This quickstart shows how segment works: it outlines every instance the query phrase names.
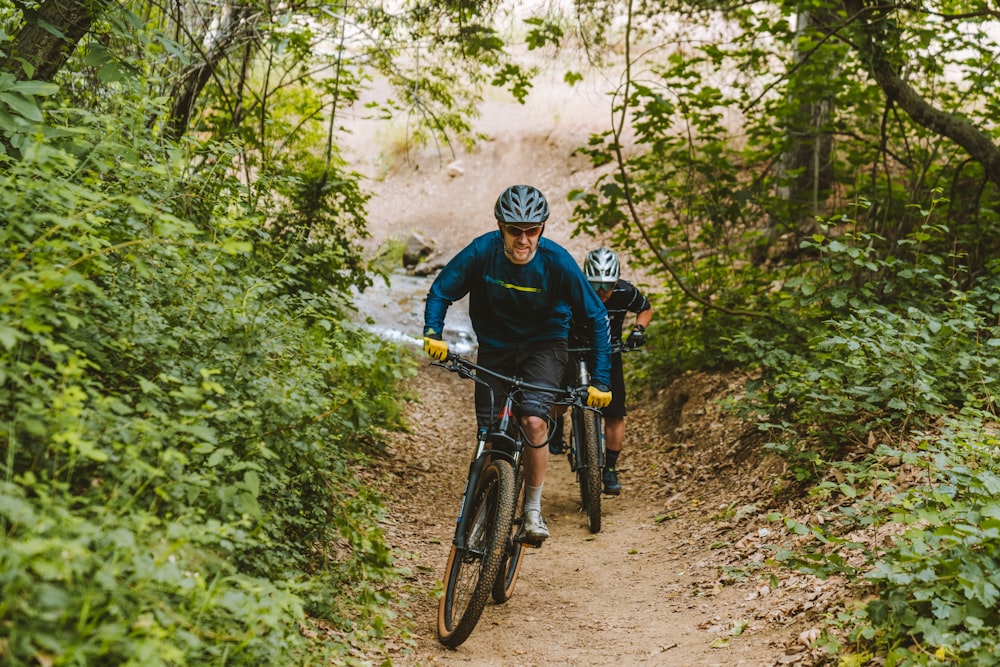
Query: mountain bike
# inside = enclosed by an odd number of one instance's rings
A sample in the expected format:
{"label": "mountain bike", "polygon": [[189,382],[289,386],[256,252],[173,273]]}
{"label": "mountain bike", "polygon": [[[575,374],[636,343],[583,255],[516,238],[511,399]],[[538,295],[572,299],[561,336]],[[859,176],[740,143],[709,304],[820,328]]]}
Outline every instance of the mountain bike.
{"label": "mountain bike", "polygon": [[[587,516],[589,529],[593,533],[600,532],[602,521],[601,499],[602,485],[602,474],[605,463],[605,450],[603,414],[600,410],[588,407],[585,403],[581,406],[572,406],[570,421],[570,444],[567,452],[571,470],[577,474],[581,497],[581,509]],[[570,363],[575,370],[573,379],[577,387],[587,387],[590,382],[589,360],[595,349],[588,347],[572,347],[568,350],[570,354]],[[630,352],[638,349],[628,347],[619,342],[612,346],[612,354]]]}
{"label": "mountain bike", "polygon": [[[581,508],[586,515],[590,532],[595,534],[601,530],[602,518],[601,502],[602,480],[602,473],[604,465],[604,434],[602,413],[597,409],[589,407],[585,402],[581,405],[570,405],[570,441],[567,454],[571,470],[576,474],[580,490]],[[591,348],[570,348],[571,362],[575,368],[574,382],[576,387],[586,390],[590,382],[588,359]]]}
{"label": "mountain bike", "polygon": [[524,390],[552,392],[557,402],[573,407],[586,404],[586,387],[555,388],[528,383],[516,377],[504,375],[478,365],[456,354],[449,354],[445,361],[431,363],[488,387],[481,375],[489,375],[501,381],[505,388],[503,400],[489,428],[480,428],[459,510],[456,528],[443,579],[443,594],[439,603],[437,634],[441,643],[454,649],[467,639],[476,625],[490,597],[497,603],[504,603],[512,596],[526,547],[539,547],[518,536],[522,520],[524,478],[522,454],[527,440],[516,415],[519,397]]}

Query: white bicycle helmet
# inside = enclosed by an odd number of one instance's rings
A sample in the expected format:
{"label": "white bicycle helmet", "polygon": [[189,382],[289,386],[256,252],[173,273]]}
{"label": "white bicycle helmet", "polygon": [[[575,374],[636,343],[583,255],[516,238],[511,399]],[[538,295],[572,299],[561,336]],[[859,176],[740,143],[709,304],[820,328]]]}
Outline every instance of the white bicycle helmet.
{"label": "white bicycle helmet", "polygon": [[588,281],[595,283],[616,283],[620,276],[620,263],[617,254],[608,248],[603,247],[590,251],[586,256],[584,264],[584,272]]}

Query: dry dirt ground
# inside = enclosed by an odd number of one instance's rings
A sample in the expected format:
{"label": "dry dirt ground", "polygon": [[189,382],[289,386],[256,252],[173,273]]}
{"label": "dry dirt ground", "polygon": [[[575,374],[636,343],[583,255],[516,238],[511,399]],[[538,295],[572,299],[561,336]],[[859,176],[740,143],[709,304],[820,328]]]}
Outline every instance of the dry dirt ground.
{"label": "dry dirt ground", "polygon": [[[441,646],[435,637],[437,597],[474,440],[471,383],[423,362],[419,374],[405,383],[407,433],[392,434],[389,450],[370,472],[380,477],[390,510],[384,529],[401,565],[413,573],[399,592],[401,617],[413,621],[414,640],[391,645],[387,657],[393,665],[625,665],[711,666],[817,664],[820,651],[810,640],[818,619],[841,594],[835,582],[821,582],[771,565],[772,548],[788,538],[767,516],[770,511],[793,511],[778,503],[781,463],[765,456],[755,428],[721,412],[715,399],[739,396],[743,377],[689,374],[645,402],[631,401],[624,454],[619,464],[624,489],[621,497],[605,497],[603,530],[592,536],[578,510],[578,488],[564,457],[551,457],[542,503],[552,535],[541,549],[528,551],[513,598],[504,605],[489,604],[471,637],[455,651]],[[545,232],[580,257],[600,240],[569,237],[567,192],[592,185],[598,174],[572,150],[609,123],[606,102],[599,93],[564,89],[553,77],[548,91],[527,106],[490,102],[476,127],[490,138],[468,153],[422,152],[385,170],[386,139],[359,127],[355,147],[379,174],[371,207],[372,246],[418,232],[431,239],[445,259],[492,224],[492,205],[502,188],[514,183],[534,183],[548,195],[554,212]],[[383,300],[388,317],[423,310],[412,294]],[[644,289],[654,294],[671,286],[652,283]]]}
{"label": "dry dirt ground", "polygon": [[753,428],[721,413],[714,399],[739,393],[739,378],[695,373],[678,380],[656,398],[633,406],[628,422],[626,452],[620,461],[623,495],[603,498],[603,528],[591,535],[579,510],[579,489],[564,456],[551,456],[542,505],[553,536],[540,549],[528,551],[513,598],[504,605],[489,604],[471,637],[455,651],[441,646],[435,637],[437,597],[475,434],[469,382],[426,363],[406,386],[409,433],[395,434],[385,457],[376,464],[391,506],[384,528],[402,566],[413,572],[403,591],[401,615],[413,621],[415,642],[395,644],[389,657],[394,665],[584,665],[757,666],[818,664],[819,650],[808,646],[809,632],[838,591],[831,582],[821,582],[767,565],[778,531],[765,519],[780,464],[763,456]]}

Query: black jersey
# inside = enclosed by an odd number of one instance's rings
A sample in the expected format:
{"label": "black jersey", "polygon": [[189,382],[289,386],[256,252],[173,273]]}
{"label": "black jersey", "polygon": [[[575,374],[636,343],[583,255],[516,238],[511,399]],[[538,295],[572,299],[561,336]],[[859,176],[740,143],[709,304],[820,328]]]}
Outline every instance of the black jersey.
{"label": "black jersey", "polygon": [[[638,313],[648,310],[651,306],[647,299],[634,285],[623,279],[619,279],[616,283],[610,296],[603,303],[608,313],[612,346],[617,346],[621,344],[622,340],[624,321],[627,313]],[[574,318],[571,324],[571,330],[570,347],[584,347],[589,339],[587,325]]]}

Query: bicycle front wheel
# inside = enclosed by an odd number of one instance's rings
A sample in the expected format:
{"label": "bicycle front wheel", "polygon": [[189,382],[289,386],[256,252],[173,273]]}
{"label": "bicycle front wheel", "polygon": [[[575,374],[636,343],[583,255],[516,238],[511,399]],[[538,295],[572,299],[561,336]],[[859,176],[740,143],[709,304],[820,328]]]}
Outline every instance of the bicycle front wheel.
{"label": "bicycle front wheel", "polygon": [[[592,410],[579,409],[574,426],[574,433],[578,454],[577,475],[581,493],[582,511],[587,514],[588,528],[592,534],[601,531],[601,494],[600,439],[601,419],[600,414]],[[580,429],[575,428],[577,424],[582,425]]]}
{"label": "bicycle front wheel", "polygon": [[493,598],[497,603],[502,604],[511,598],[519,573],[525,548],[524,543],[514,539],[519,531],[523,520],[523,509],[524,477],[523,468],[519,465],[515,474],[514,497],[514,513],[517,517],[512,521],[504,551],[505,555],[493,587]]}
{"label": "bicycle front wheel", "polygon": [[503,563],[514,510],[514,472],[507,461],[493,461],[483,469],[477,488],[466,509],[470,517],[464,538],[466,545],[462,550],[453,544],[446,568],[443,584],[444,592],[439,604],[438,625],[438,638],[441,643],[452,648],[459,646],[468,638],[478,621],[486,604]]}

